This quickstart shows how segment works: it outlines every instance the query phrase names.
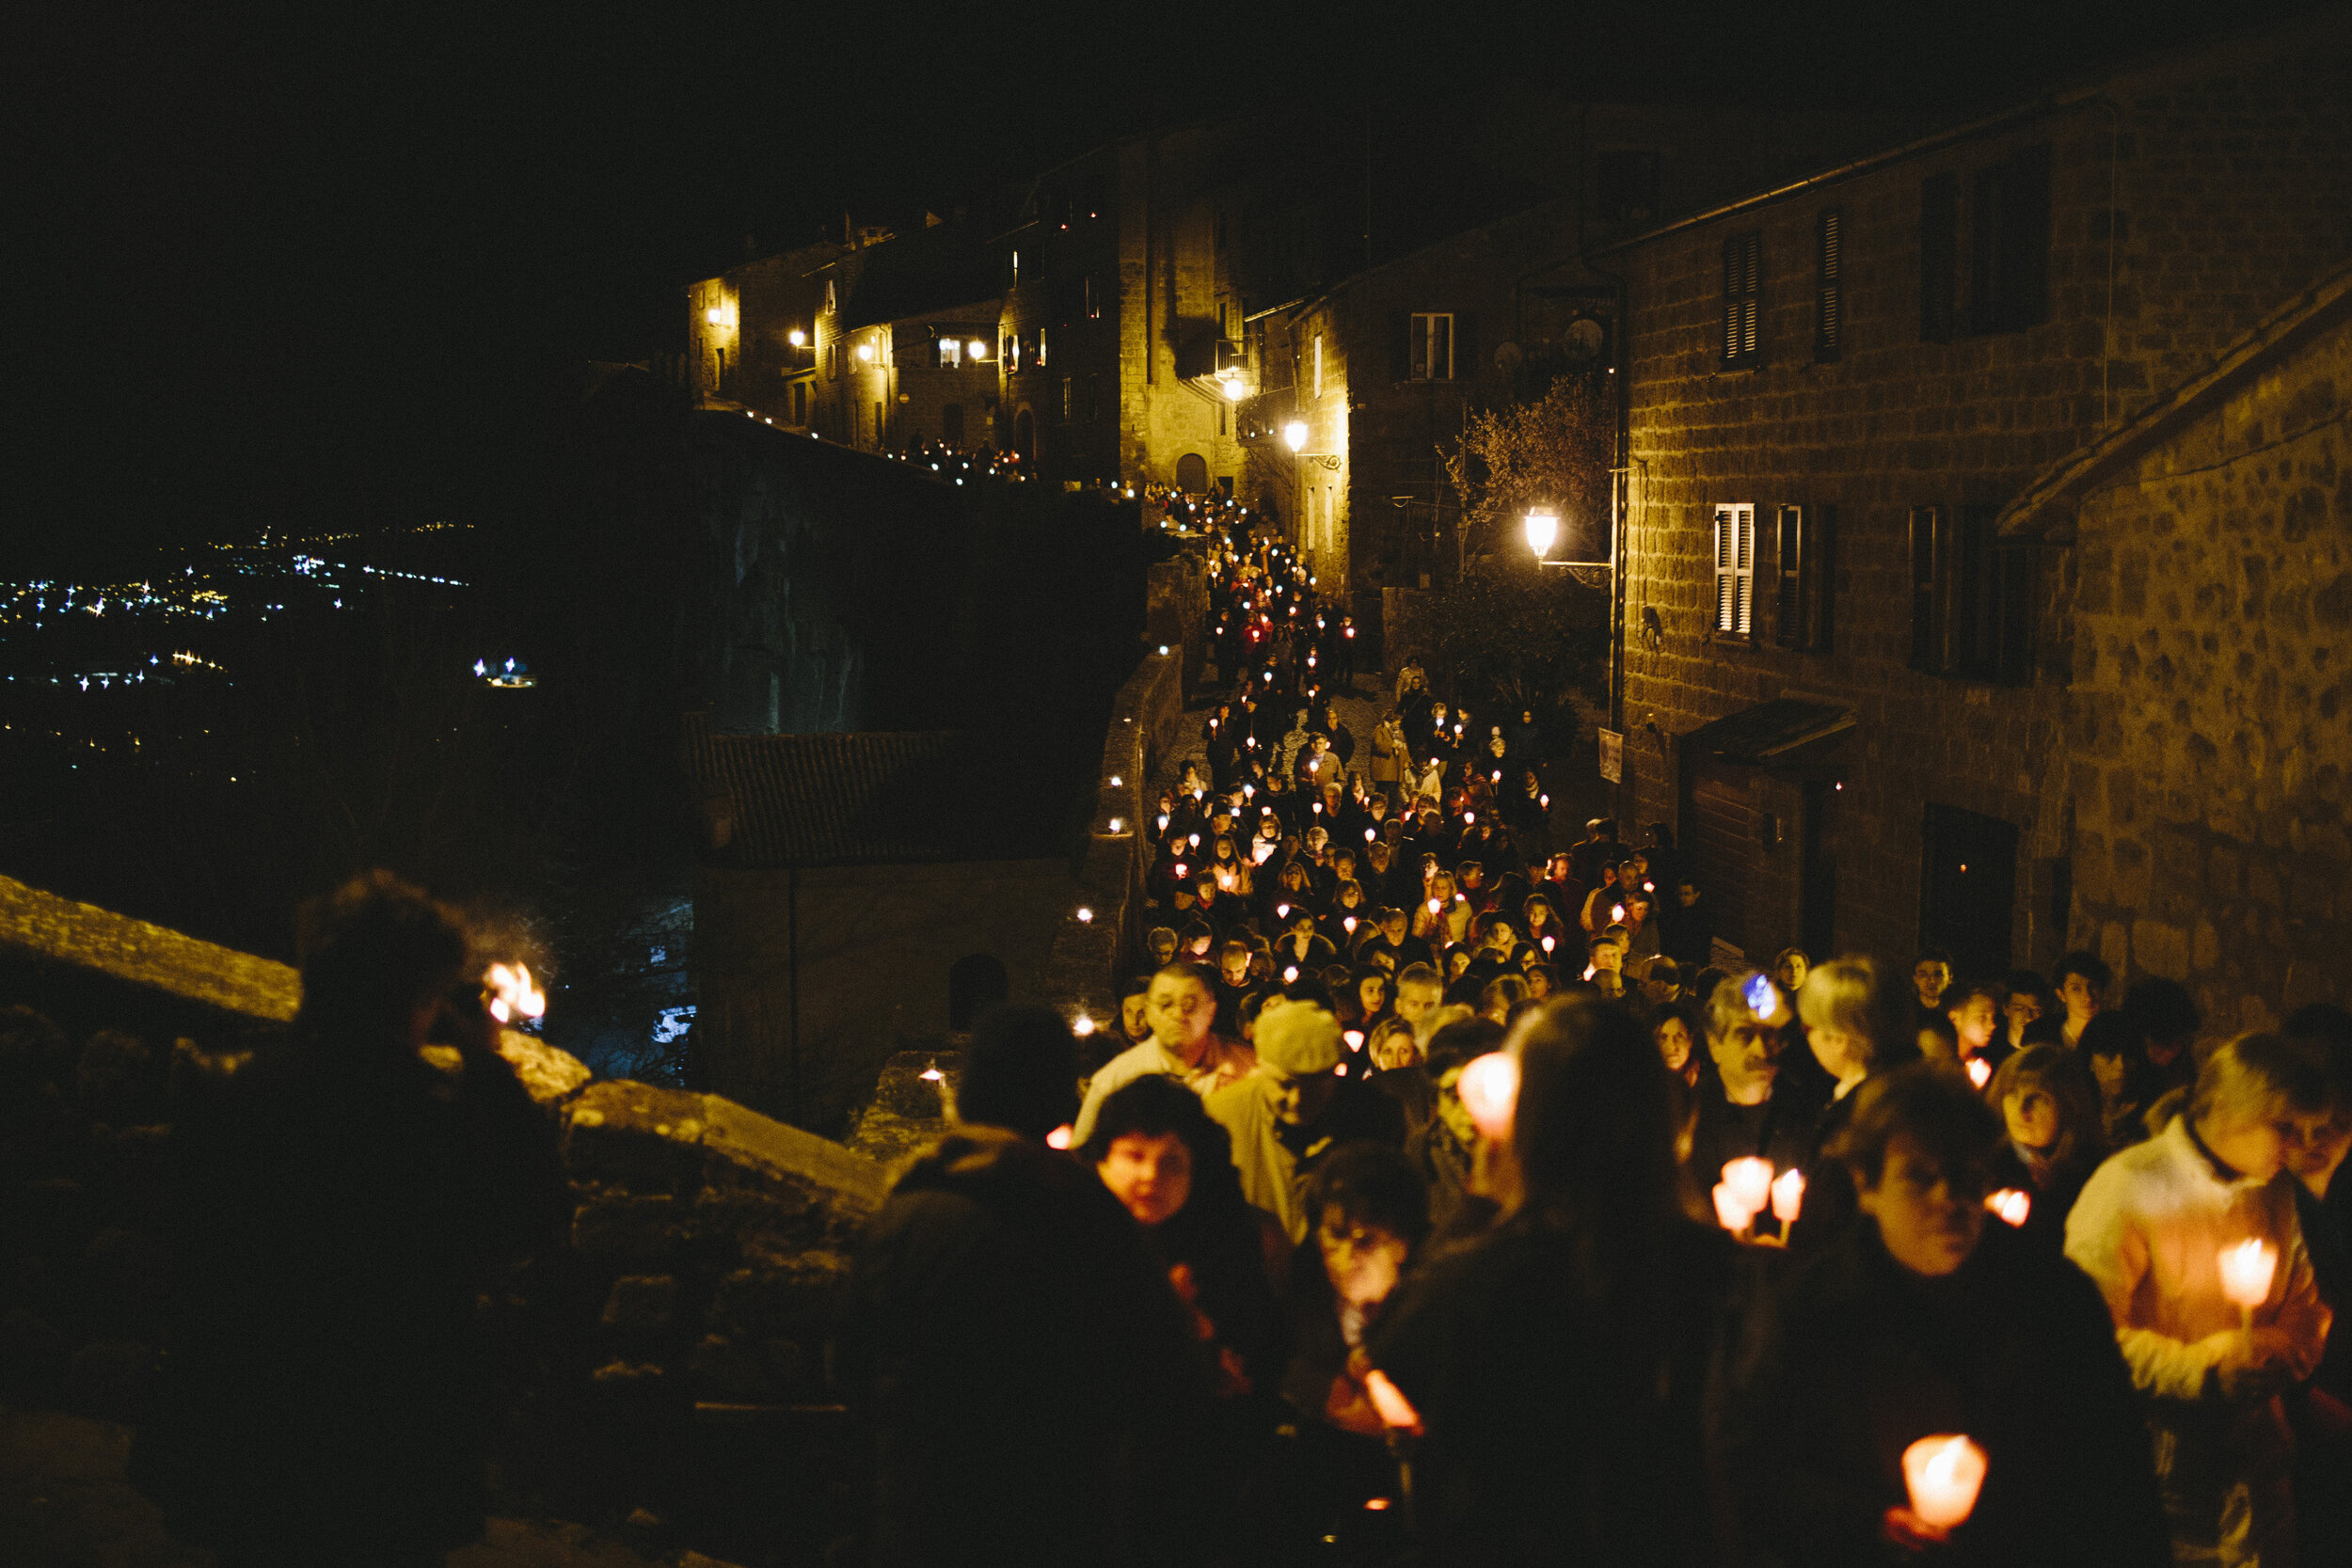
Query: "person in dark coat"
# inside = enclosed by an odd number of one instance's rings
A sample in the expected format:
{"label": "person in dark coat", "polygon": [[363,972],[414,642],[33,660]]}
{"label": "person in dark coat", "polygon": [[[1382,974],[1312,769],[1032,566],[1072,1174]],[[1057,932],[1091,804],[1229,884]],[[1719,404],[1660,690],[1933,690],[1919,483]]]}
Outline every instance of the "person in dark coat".
{"label": "person in dark coat", "polygon": [[[1986,1216],[1982,1202],[2000,1124],[1963,1078],[1916,1063],[1867,1082],[1833,1153],[1855,1180],[1864,1214],[1747,1319],[1748,1338],[1728,1398],[1722,1452],[1751,1548],[1808,1568],[1871,1568],[1909,1560],[2024,1568],[2163,1568],[2170,1560],[2146,1433],[2104,1301],[2088,1277]],[[1903,1450],[1921,1437],[1964,1433],[1989,1460],[1972,1514],[1947,1532],[1913,1513],[1902,1467]]]}
{"label": "person in dark coat", "polygon": [[1655,1048],[1623,1012],[1586,995],[1549,1002],[1515,1027],[1510,1045],[1521,1070],[1511,1135],[1520,1194],[1493,1227],[1406,1284],[1375,1330],[1363,1360],[1400,1390],[1424,1429],[1413,1466],[1427,1561],[1490,1568],[1575,1562],[1638,1565],[1714,1563],[1722,1557],[1706,1495],[1701,1418],[1718,1308],[1731,1289],[1735,1247],[1718,1228],[1698,1224],[1680,1209],[1673,1093]]}
{"label": "person in dark coat", "polygon": [[1697,1103],[1688,1164],[1695,1190],[1708,1193],[1722,1178],[1723,1165],[1737,1158],[1769,1158],[1778,1172],[1804,1165],[1811,1150],[1809,1134],[1818,1103],[1790,1085],[1783,1070],[1784,1029],[1793,1019],[1785,995],[1760,971],[1742,970],[1716,983],[1705,1005],[1707,1058],[1692,1095]]}
{"label": "person in dark coat", "polygon": [[1994,1156],[1991,1178],[1994,1190],[2014,1189],[2029,1195],[2023,1233],[2055,1256],[2063,1253],[2066,1214],[2106,1153],[2097,1087],[2078,1053],[2046,1042],[2011,1054],[1994,1074],[1983,1092],[1987,1103],[2002,1116],[2007,1135]]}
{"label": "person in dark coat", "polygon": [[1209,1411],[1210,1377],[1186,1312],[1142,1232],[1089,1165],[1046,1145],[1045,1135],[1075,1116],[1074,1047],[1059,1019],[1031,1020],[1009,1008],[983,1020],[959,1099],[960,1124],[902,1175],[860,1244],[835,1345],[840,1382],[868,1436],[874,1505],[868,1560],[888,1566],[962,1561],[1180,1562],[1198,1537],[1186,1525],[1205,1489],[1197,1445]]}
{"label": "person in dark coat", "polygon": [[570,1210],[553,1128],[500,1053],[468,928],[456,913],[386,871],[359,877],[303,911],[301,1007],[287,1038],[178,1106],[172,1144],[179,1254],[166,1365],[153,1409],[137,1434],[130,1474],[181,1540],[212,1547],[223,1564],[431,1564],[484,1530],[487,1370],[473,1308],[493,1267],[555,1239]]}

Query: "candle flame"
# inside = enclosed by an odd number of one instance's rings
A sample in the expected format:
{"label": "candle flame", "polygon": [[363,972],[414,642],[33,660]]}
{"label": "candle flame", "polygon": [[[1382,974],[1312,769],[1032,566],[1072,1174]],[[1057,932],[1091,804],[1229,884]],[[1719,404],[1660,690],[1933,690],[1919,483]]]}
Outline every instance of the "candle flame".
{"label": "candle flame", "polygon": [[1738,1196],[1741,1205],[1751,1216],[1764,1209],[1770,1200],[1774,1173],[1773,1162],[1758,1156],[1747,1156],[1728,1161],[1722,1168],[1722,1180]]}
{"label": "candle flame", "polygon": [[1784,1227],[1793,1225],[1800,1215],[1806,1181],[1799,1169],[1791,1168],[1771,1182],[1770,1194],[1772,1213]]}
{"label": "candle flame", "polygon": [[2260,1306],[2266,1300],[2274,1279],[2279,1257],[2278,1251],[2270,1243],[2259,1238],[2252,1238],[2221,1249],[2218,1260],[2224,1295],[2233,1303],[2249,1310]]}
{"label": "candle flame", "polygon": [[2022,1227],[2027,1220],[2031,1208],[2030,1195],[2021,1189],[2004,1188],[1988,1195],[1985,1200],[1985,1208],[2012,1227]]}
{"label": "candle flame", "polygon": [[1073,1022],[1072,1027],[1073,1035],[1082,1037],[1089,1037],[1094,1031],[1096,1026],[1089,1014],[1080,1011]]}
{"label": "candle flame", "polygon": [[1045,1141],[1049,1147],[1058,1150],[1068,1150],[1072,1146],[1074,1135],[1074,1129],[1069,1124],[1065,1123],[1056,1128],[1046,1135]]}
{"label": "candle flame", "polygon": [[486,972],[484,984],[493,993],[487,1008],[495,1020],[502,1024],[519,1018],[535,1020],[543,1016],[546,1009],[546,996],[533,982],[527,965],[518,963],[511,967],[502,963],[493,963]]}
{"label": "candle flame", "polygon": [[1410,1402],[1383,1371],[1375,1369],[1369,1372],[1365,1380],[1366,1392],[1385,1425],[1394,1429],[1418,1432],[1422,1429],[1421,1418]]}
{"label": "candle flame", "polygon": [[1980,1090],[1986,1086],[1992,1075],[1992,1068],[1982,1057],[1971,1057],[1965,1065],[1965,1070],[1973,1085]]}
{"label": "candle flame", "polygon": [[1902,1465],[1913,1513],[1928,1525],[1947,1531],[1964,1522],[1973,1510],[1986,1472],[1987,1459],[1983,1449],[1963,1434],[1938,1433],[1918,1439],[1903,1450]]}

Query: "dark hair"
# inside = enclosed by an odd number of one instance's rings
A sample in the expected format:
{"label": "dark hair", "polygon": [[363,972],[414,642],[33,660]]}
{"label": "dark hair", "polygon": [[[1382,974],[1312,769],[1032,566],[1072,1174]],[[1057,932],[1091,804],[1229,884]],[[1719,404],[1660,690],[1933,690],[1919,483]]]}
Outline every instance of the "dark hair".
{"label": "dark hair", "polygon": [[2177,1040],[2197,1034],[2202,1023],[2201,1014],[2185,987],[2178,981],[2153,976],[2136,981],[2127,991],[2120,1010],[2147,1040],[2161,1042]]}
{"label": "dark hair", "polygon": [[1184,1142],[1193,1155],[1196,1172],[1208,1164],[1208,1155],[1231,1166],[1230,1134],[1209,1117],[1200,1098],[1176,1078],[1154,1073],[1132,1081],[1104,1099],[1083,1153],[1089,1164],[1101,1164],[1117,1139],[1131,1134],[1151,1138],[1175,1134]]}
{"label": "dark hair", "polygon": [[1661,1056],[1645,1031],[1622,1009],[1592,997],[1572,996],[1544,1003],[1513,1031],[1521,1072],[1512,1133],[1529,1209],[1543,1223],[1575,1231],[1595,1243],[1587,1252],[1595,1293],[1608,1292],[1610,1276],[1621,1278],[1661,1268],[1668,1230],[1679,1212],[1680,1178],[1676,1154],[1676,1108]]}
{"label": "dark hair", "polygon": [[2315,1001],[2297,1009],[2287,1018],[2283,1032],[2291,1037],[2316,1041],[2334,1046],[2352,1046],[2352,1013],[2334,1004]]}
{"label": "dark hair", "polygon": [[296,1026],[322,1043],[405,1040],[414,1010],[427,998],[451,992],[469,976],[470,932],[458,911],[389,871],[379,868],[359,874],[301,910],[297,945],[303,984]]}
{"label": "dark hair", "polygon": [[1918,1061],[1871,1077],[1855,1092],[1855,1104],[1845,1128],[1833,1138],[1823,1152],[1845,1164],[1860,1186],[1876,1189],[1882,1178],[1888,1147],[1898,1135],[1916,1141],[1946,1173],[1956,1180],[1965,1170],[1984,1172],[2004,1133],[2004,1123],[1963,1078],[1935,1065]]}
{"label": "dark hair", "polygon": [[2103,991],[2113,984],[2112,968],[2095,954],[2086,950],[2074,950],[2064,955],[2052,969],[2050,981],[2053,991],[2062,991],[2066,979],[2072,974],[2080,974]]}
{"label": "dark hair", "polygon": [[1144,974],[1131,976],[1121,983],[1119,998],[1122,1004],[1128,997],[1148,992],[1152,976]]}
{"label": "dark hair", "polygon": [[1504,1037],[1504,1030],[1498,1024],[1483,1018],[1472,1018],[1449,1023],[1438,1029],[1430,1038],[1426,1054],[1428,1069],[1433,1081],[1446,1071],[1500,1049]]}
{"label": "dark hair", "polygon": [[1041,1141],[1056,1129],[1074,1121],[1079,1104],[1075,1089],[1078,1069],[1076,1042],[1067,1023],[1051,1008],[1034,1006],[999,1006],[983,1014],[977,1026],[956,1097],[957,1115],[961,1121],[1008,1129]]}
{"label": "dark hair", "polygon": [[1320,1226],[1327,1211],[1336,1207],[1346,1220],[1391,1231],[1417,1249],[1428,1231],[1430,1224],[1426,1185],[1411,1161],[1399,1151],[1360,1140],[1340,1146],[1319,1164],[1311,1181],[1305,1209],[1311,1227]]}
{"label": "dark hair", "polygon": [[1947,950],[1938,945],[1930,944],[1920,948],[1915,958],[1914,969],[1919,963],[1931,961],[1943,964],[1948,972],[1952,965],[1951,956]]}

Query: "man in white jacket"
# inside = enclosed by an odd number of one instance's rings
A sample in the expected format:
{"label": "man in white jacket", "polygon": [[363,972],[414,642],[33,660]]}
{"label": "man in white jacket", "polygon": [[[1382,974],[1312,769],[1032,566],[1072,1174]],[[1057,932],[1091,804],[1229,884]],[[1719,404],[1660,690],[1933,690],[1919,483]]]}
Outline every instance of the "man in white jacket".
{"label": "man in white jacket", "polygon": [[[2324,1066],[2307,1049],[2275,1035],[2251,1035],[2219,1047],[2202,1069],[2187,1106],[2153,1139],[2114,1155],[2092,1176],[2067,1219],[2065,1252],[2101,1289],[2118,1325],[2119,1343],[2145,1405],[2176,1563],[2265,1568],[2293,1564],[2292,1446],[2280,1394],[2318,1365],[2328,1326],[2282,1169],[2288,1150],[2304,1137],[2322,1135],[2332,1106]],[[2267,1245],[2276,1262],[2264,1299],[2248,1313],[2223,1291],[2221,1253],[2253,1240]]]}

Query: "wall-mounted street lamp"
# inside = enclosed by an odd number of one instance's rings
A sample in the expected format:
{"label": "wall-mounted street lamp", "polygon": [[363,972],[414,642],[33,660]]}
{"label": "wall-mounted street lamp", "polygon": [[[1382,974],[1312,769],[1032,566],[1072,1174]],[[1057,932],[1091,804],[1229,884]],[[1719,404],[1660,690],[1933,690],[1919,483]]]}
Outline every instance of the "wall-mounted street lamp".
{"label": "wall-mounted street lamp", "polygon": [[796,327],[787,332],[787,341],[791,347],[797,348],[804,345],[806,341],[806,335],[803,329]]}
{"label": "wall-mounted street lamp", "polygon": [[870,342],[866,342],[858,345],[856,355],[860,361],[870,363],[874,358],[874,345]]}
{"label": "wall-mounted street lamp", "polygon": [[714,326],[723,325],[726,316],[723,307],[713,306],[706,309],[706,323]]}
{"label": "wall-mounted street lamp", "polygon": [[970,341],[966,346],[969,358],[976,361],[988,359],[990,344],[984,340],[976,339]]}
{"label": "wall-mounted street lamp", "polygon": [[1292,420],[1284,426],[1283,438],[1290,451],[1295,453],[1302,451],[1309,438],[1310,431],[1308,424],[1302,420]]}
{"label": "wall-mounted street lamp", "polygon": [[1559,535],[1560,520],[1558,515],[1551,508],[1539,506],[1529,510],[1524,518],[1525,535],[1532,550],[1540,562],[1548,554]]}

